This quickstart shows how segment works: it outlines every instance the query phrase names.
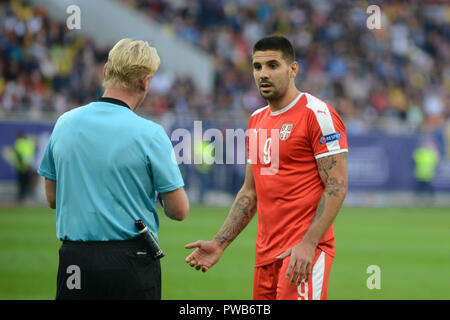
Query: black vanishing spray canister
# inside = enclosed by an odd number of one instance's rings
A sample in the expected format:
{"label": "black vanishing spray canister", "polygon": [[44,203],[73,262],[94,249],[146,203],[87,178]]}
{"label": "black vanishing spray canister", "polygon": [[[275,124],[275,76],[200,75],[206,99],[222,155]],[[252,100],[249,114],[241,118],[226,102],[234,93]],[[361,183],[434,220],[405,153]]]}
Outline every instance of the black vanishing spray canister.
{"label": "black vanishing spray canister", "polygon": [[140,235],[146,242],[149,246],[155,259],[159,259],[163,257],[164,257],[164,253],[160,247],[159,246],[153,235],[145,224],[142,220],[137,220],[135,223]]}

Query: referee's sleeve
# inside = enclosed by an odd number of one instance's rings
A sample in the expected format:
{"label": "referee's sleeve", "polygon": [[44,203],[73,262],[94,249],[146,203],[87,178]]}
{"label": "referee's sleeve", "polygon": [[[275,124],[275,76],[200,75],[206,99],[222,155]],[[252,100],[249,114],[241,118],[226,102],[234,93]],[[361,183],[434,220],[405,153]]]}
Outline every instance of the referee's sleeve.
{"label": "referee's sleeve", "polygon": [[57,181],[56,173],[56,170],[53,156],[52,145],[52,136],[51,136],[45,150],[44,154],[37,172],[40,175],[51,180]]}
{"label": "referee's sleeve", "polygon": [[166,133],[162,127],[159,127],[156,131],[151,140],[148,157],[150,164],[154,186],[156,191],[162,193],[173,191],[184,186],[184,182],[182,176],[175,158],[172,144]]}

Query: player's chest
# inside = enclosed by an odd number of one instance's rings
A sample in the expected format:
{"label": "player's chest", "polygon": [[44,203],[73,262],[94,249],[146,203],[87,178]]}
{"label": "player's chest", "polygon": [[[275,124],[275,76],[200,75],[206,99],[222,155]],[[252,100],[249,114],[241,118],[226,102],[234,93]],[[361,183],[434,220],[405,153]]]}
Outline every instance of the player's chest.
{"label": "player's chest", "polygon": [[311,158],[312,154],[312,150],[307,127],[301,117],[291,118],[284,118],[280,117],[280,119],[276,119],[262,120],[252,128],[253,142],[250,135],[249,144],[250,156],[253,148],[253,156],[258,155],[258,164],[267,165],[274,161],[274,159],[278,160],[280,164],[287,162],[301,162]]}

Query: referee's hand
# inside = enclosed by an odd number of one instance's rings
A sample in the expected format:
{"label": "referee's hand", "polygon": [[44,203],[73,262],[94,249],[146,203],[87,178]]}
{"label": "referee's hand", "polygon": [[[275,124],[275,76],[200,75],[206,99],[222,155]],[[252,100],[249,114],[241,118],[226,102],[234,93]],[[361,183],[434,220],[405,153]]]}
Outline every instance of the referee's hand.
{"label": "referee's hand", "polygon": [[223,250],[216,241],[210,241],[198,240],[198,241],[185,245],[185,249],[191,249],[196,248],[196,250],[186,257],[185,261],[192,267],[196,267],[196,271],[201,269],[204,273],[215,264],[217,263],[220,258],[222,254]]}

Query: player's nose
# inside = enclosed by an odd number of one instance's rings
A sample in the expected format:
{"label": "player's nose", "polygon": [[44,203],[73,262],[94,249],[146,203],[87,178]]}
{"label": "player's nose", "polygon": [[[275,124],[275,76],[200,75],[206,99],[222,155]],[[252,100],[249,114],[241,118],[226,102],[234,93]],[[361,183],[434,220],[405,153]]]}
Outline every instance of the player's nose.
{"label": "player's nose", "polygon": [[260,79],[261,80],[265,80],[269,79],[270,75],[267,69],[263,67],[261,70],[259,75]]}

